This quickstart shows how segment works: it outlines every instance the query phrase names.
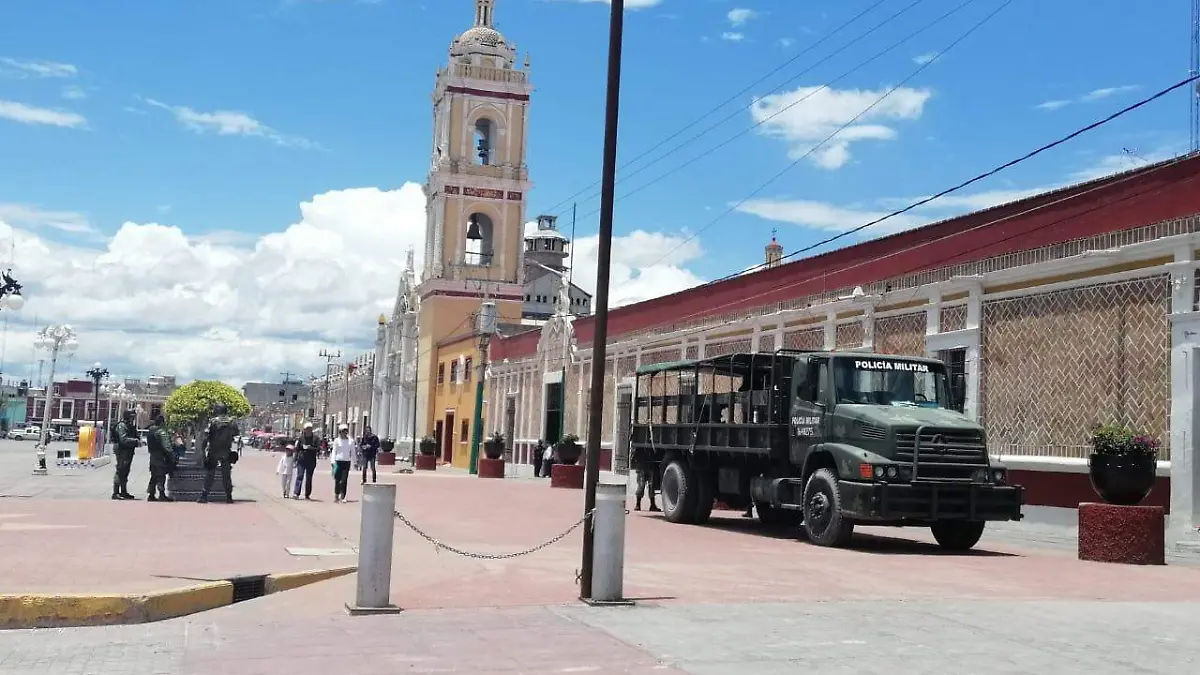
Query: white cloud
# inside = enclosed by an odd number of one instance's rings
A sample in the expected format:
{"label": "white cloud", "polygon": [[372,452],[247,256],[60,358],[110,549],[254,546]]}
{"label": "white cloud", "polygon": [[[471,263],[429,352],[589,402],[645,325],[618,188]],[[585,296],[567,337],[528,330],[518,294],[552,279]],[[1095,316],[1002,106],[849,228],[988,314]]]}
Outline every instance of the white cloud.
{"label": "white cloud", "polygon": [[912,61],[918,65],[925,65],[932,62],[939,57],[939,52],[929,52],[915,56]]}
{"label": "white cloud", "polygon": [[37,107],[14,101],[0,100],[0,118],[26,124],[37,124],[82,129],[87,127],[87,120],[82,115],[72,112]]}
{"label": "white cloud", "polygon": [[[793,91],[756,99],[749,110],[761,133],[782,138],[788,143],[790,158],[798,159],[882,97],[887,90],[839,90],[826,87],[802,87]],[[809,157],[817,167],[828,169],[840,168],[850,160],[850,144],[864,140],[893,140],[898,134],[883,122],[918,119],[932,94],[931,90],[900,87],[827,142]]]}
{"label": "white cloud", "polygon": [[0,203],[0,221],[28,229],[48,228],[67,233],[82,234],[88,234],[95,233],[95,229],[88,221],[87,217],[80,213],[69,211],[56,211],[44,210],[36,206],[26,204],[8,203]]}
{"label": "white cloud", "polygon": [[795,42],[793,38],[785,38],[787,37],[778,39],[779,45],[784,48],[789,48],[794,45]]}
{"label": "white cloud", "polygon": [[[610,273],[610,307],[622,306],[669,294],[701,284],[703,280],[688,269],[687,265],[699,259],[704,254],[699,241],[695,239],[689,241],[687,233],[650,232],[639,229],[626,235],[613,237]],[[594,292],[596,275],[599,237],[595,235],[577,239],[568,263],[573,266],[573,282],[588,292]]]}
{"label": "white cloud", "polygon": [[[978,211],[1108,175],[1167,159],[1173,154],[1163,149],[1140,158],[1125,154],[1102,157],[1083,169],[1068,173],[1065,181],[1023,189],[1009,188],[985,190],[972,193],[957,193],[941,197],[927,205],[887,220],[862,232],[860,239],[875,237],[910,229],[970,212]],[[739,206],[738,210],[767,220],[784,222],[827,232],[844,232],[864,225],[928,196],[881,198],[869,207],[858,205],[839,205],[806,199],[752,199]]]}
{"label": "white cloud", "polygon": [[61,92],[63,97],[69,100],[81,100],[87,98],[87,93],[85,89],[77,85],[69,85],[71,86],[64,87]]}
{"label": "white cloud", "polygon": [[725,32],[721,34],[721,39],[728,41],[737,42],[743,41],[745,37],[743,33],[737,32]]}
{"label": "white cloud", "polygon": [[425,200],[419,184],[409,183],[396,190],[365,188],[325,192],[301,204],[298,223],[260,237],[216,231],[194,236],[168,224],[127,222],[102,246],[88,247],[77,241],[67,244],[48,241],[29,228],[28,206],[0,211],[0,221],[16,216],[18,223],[0,222],[0,250],[6,255],[13,240],[14,274],[25,286],[26,307],[11,316],[6,372],[22,373],[29,357],[22,331],[32,331],[31,321],[70,323],[80,332],[79,364],[103,361],[112,371],[131,375],[174,374],[182,378],[215,377],[232,381],[279,376],[277,372],[317,370],[317,348],[346,341],[346,353],[368,350],[378,313],[390,313],[407,248],[423,251]]}
{"label": "white cloud", "polygon": [[1063,99],[1049,100],[1038,104],[1034,107],[1041,110],[1052,111],[1065,107],[1074,103],[1089,103],[1105,99],[1117,95],[1134,92],[1141,88],[1137,85],[1123,85],[1118,86],[1095,89],[1075,99]]}
{"label": "white cloud", "polygon": [[201,112],[189,107],[172,105],[152,99],[144,99],[145,104],[171,112],[177,121],[185,127],[197,133],[215,133],[219,135],[260,137],[282,146],[309,149],[319,149],[319,144],[299,136],[284,134],[264,124],[250,115],[241,111],[219,110],[212,112]]}
{"label": "white cloud", "polygon": [[0,57],[0,75],[21,78],[61,78],[72,77],[78,74],[78,69],[74,65],[41,60],[25,60],[8,57]]}
{"label": "white cloud", "polygon": [[751,9],[745,8],[734,8],[728,12],[727,17],[730,23],[735,27],[743,25],[748,21],[757,17],[757,12]]}

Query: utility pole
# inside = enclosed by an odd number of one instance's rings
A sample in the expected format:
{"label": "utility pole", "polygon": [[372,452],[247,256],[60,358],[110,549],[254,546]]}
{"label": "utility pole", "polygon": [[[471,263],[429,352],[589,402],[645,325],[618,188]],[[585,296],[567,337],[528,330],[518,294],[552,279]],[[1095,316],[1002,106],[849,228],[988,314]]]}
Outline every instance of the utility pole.
{"label": "utility pole", "polygon": [[483,406],[488,347],[492,336],[496,333],[498,320],[496,304],[486,299],[481,305],[477,321],[477,329],[480,334],[479,343],[480,350],[478,372],[476,383],[474,415],[469,465],[469,473],[475,476],[478,472],[478,464],[480,448],[482,440]]}
{"label": "utility pole", "polygon": [[[350,378],[357,368],[356,364],[352,362],[347,364],[344,370],[345,374],[345,393],[344,393],[346,417],[346,422],[347,426],[350,426]],[[352,436],[354,435],[352,430]]]}
{"label": "utility pole", "polygon": [[328,406],[330,379],[330,367],[333,360],[341,358],[341,350],[336,350],[320,349],[319,356],[326,359],[325,375],[323,385],[322,426],[322,432],[323,436],[328,437],[328,429],[326,428],[328,421]]}
{"label": "utility pole", "polygon": [[591,515],[595,508],[599,469],[601,430],[603,419],[609,289],[617,154],[617,141],[624,13],[625,0],[611,0],[608,69],[599,233],[593,343],[593,361],[586,454],[585,495],[585,516],[580,583],[580,598],[586,600],[592,597],[593,565],[595,536],[594,519]]}

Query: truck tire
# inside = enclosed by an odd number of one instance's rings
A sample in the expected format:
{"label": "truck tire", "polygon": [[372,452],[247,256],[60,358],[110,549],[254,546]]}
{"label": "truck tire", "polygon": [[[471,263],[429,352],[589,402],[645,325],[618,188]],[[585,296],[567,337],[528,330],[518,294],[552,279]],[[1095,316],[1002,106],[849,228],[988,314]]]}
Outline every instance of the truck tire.
{"label": "truck tire", "polygon": [[709,522],[714,507],[715,491],[714,477],[710,473],[692,469],[695,478],[696,494],[696,509],[690,522],[699,525]]}
{"label": "truck tire", "polygon": [[764,502],[755,502],[755,509],[759,520],[764,526],[772,528],[791,528],[800,526],[803,520],[803,511],[783,509]]}
{"label": "truck tire", "polygon": [[697,513],[698,484],[696,473],[680,459],[673,459],[664,467],[660,489],[663,513],[667,520],[674,523],[692,523]]}
{"label": "truck tire", "polygon": [[844,547],[850,542],[853,532],[853,524],[845,519],[843,515],[837,476],[831,469],[821,468],[812,474],[806,484],[804,492],[803,526],[810,542],[819,546],[832,547]]}
{"label": "truck tire", "polygon": [[954,521],[944,520],[934,522],[931,526],[931,531],[935,539],[941,548],[950,551],[967,551],[971,549],[978,543],[985,529],[985,521]]}

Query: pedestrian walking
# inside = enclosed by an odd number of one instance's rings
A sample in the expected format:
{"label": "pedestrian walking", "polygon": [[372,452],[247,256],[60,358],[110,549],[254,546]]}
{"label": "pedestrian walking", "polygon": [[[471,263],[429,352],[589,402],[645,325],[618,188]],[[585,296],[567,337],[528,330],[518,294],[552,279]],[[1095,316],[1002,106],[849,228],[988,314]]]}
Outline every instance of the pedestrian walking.
{"label": "pedestrian walking", "polygon": [[137,499],[128,492],[128,480],[135,451],[140,442],[136,427],[136,410],[126,410],[114,430],[114,441],[115,468],[112,497],[113,500],[130,500]]}
{"label": "pedestrian walking", "polygon": [[338,430],[338,436],[331,444],[331,453],[334,469],[334,479],[335,503],[345,502],[347,493],[349,472],[355,451],[355,444],[349,435],[349,427],[343,423]]}
{"label": "pedestrian walking", "polygon": [[289,443],[285,448],[285,452],[280,458],[277,468],[277,473],[280,477],[283,498],[287,499],[291,496],[293,483],[296,471],[295,445]]}
{"label": "pedestrian walking", "polygon": [[150,478],[148,486],[148,502],[170,502],[175,501],[166,494],[166,482],[168,473],[172,470],[174,463],[174,457],[171,439],[167,431],[165,417],[161,414],[155,417],[148,431],[147,442],[149,457]]}
{"label": "pedestrian walking", "polygon": [[316,436],[311,422],[306,422],[302,432],[296,443],[296,458],[297,474],[293,498],[300,499],[302,483],[305,499],[311,499],[313,477],[316,467],[319,454],[321,450],[321,442]]}
{"label": "pedestrian walking", "polygon": [[655,495],[660,482],[655,465],[647,462],[640,462],[637,468],[637,480],[634,511],[640,511],[643,499],[648,487],[649,491],[649,512],[660,512],[659,508],[656,504]]}
{"label": "pedestrian walking", "polygon": [[542,463],[543,473],[543,477],[552,477],[552,467],[555,463],[554,452],[554,445],[544,447]]}
{"label": "pedestrian walking", "polygon": [[361,484],[365,485],[367,481],[367,471],[369,466],[371,473],[371,477],[372,483],[377,483],[377,476],[376,463],[378,454],[380,447],[380,440],[373,432],[370,426],[366,426],[359,446],[361,453],[361,461],[362,479]]}

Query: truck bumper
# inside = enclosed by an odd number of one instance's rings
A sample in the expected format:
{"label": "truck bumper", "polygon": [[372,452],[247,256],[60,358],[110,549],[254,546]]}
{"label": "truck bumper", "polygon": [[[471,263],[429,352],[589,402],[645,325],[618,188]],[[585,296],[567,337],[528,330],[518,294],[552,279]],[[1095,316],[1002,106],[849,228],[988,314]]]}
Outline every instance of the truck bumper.
{"label": "truck bumper", "polygon": [[854,520],[867,521],[926,521],[941,520],[1012,521],[1022,519],[1023,487],[985,484],[925,482],[895,484],[862,482],[841,480],[839,486],[844,514]]}

